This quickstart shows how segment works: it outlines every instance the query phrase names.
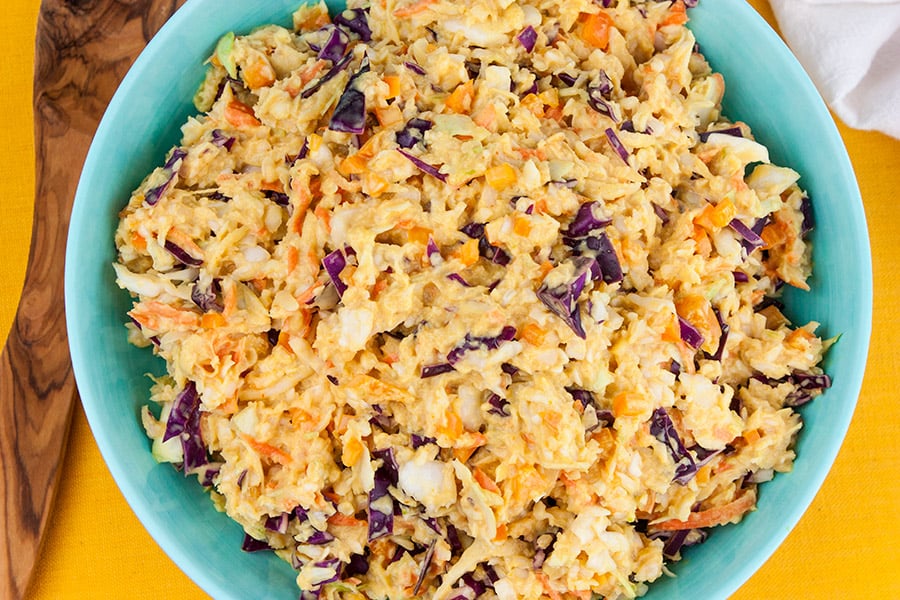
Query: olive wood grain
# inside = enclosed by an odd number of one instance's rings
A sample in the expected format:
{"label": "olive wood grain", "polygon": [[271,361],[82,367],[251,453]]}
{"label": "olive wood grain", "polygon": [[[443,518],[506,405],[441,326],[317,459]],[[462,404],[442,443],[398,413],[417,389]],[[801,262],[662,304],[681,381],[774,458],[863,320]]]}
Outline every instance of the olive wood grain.
{"label": "olive wood grain", "polygon": [[24,596],[48,520],[57,483],[76,391],[68,350],[63,303],[63,282],[66,236],[75,189],[89,144],[107,103],[138,53],[184,0],[42,0],[36,34],[33,106],[35,123],[36,187],[30,256],[19,307],[0,361],[0,535],[3,545],[0,560],[0,599],[18,599]]}

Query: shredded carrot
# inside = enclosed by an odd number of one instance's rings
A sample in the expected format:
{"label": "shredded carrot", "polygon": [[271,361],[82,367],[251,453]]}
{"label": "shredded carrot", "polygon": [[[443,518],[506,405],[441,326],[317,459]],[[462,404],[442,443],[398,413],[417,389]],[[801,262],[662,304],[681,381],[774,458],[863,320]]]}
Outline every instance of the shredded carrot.
{"label": "shredded carrot", "polygon": [[807,347],[809,343],[815,339],[815,336],[804,328],[799,328],[794,330],[786,336],[785,341],[786,344],[794,348],[801,350]]}
{"label": "shredded carrot", "polygon": [[528,323],[522,327],[519,334],[522,339],[532,345],[539,346],[543,343],[546,333],[541,327],[534,323]]}
{"label": "shredded carrot", "polygon": [[326,9],[317,10],[310,10],[305,20],[295,24],[295,29],[299,31],[309,31],[316,30],[331,23],[330,15],[328,13]]}
{"label": "shredded carrot", "polygon": [[514,220],[513,227],[514,234],[524,237],[528,237],[531,232],[531,221],[526,215],[517,215]]}
{"label": "shredded carrot", "polygon": [[312,200],[312,196],[309,189],[298,179],[294,179],[291,183],[291,188],[297,200],[291,217],[292,223],[292,230],[296,233],[301,233],[306,214]]}
{"label": "shredded carrot", "polygon": [[265,87],[271,86],[276,80],[276,74],[269,61],[262,56],[257,55],[257,58],[250,64],[243,67],[241,71],[244,81],[251,90],[256,90]]}
{"label": "shredded carrot", "polygon": [[283,450],[264,442],[261,442],[246,434],[241,434],[241,438],[256,452],[280,464],[285,465],[291,463],[291,456]]}
{"label": "shredded carrot", "polygon": [[423,12],[432,4],[437,0],[418,0],[418,1],[403,7],[397,9],[392,12],[393,16],[399,18],[407,18]]}
{"label": "shredded carrot", "polygon": [[583,15],[582,38],[588,45],[605,51],[609,43],[610,29],[615,26],[612,19],[606,12],[600,12]]}
{"label": "shredded carrot", "polygon": [[498,191],[502,191],[516,183],[517,175],[515,168],[507,163],[502,163],[498,165],[490,168],[485,173],[485,180],[492,188]]}
{"label": "shredded carrot", "polygon": [[342,462],[345,466],[350,467],[356,463],[363,454],[363,446],[359,439],[355,438],[352,438],[343,446],[341,458]]}
{"label": "shredded carrot", "polygon": [[393,98],[400,95],[402,91],[402,86],[400,77],[397,75],[385,75],[382,80],[388,85],[388,92],[387,99]]}
{"label": "shredded carrot", "polygon": [[[388,284],[387,279],[380,278],[377,279],[370,292],[370,298],[374,300],[386,289]],[[391,363],[396,362],[396,360],[392,361],[388,361],[384,361]]]}
{"label": "shredded carrot", "polygon": [[476,467],[472,470],[473,477],[478,484],[480,486],[487,491],[501,495],[502,493],[500,489],[491,477],[478,467]]}
{"label": "shredded carrot", "polygon": [[228,123],[237,128],[245,128],[256,127],[261,125],[252,108],[233,98],[226,106],[224,110],[224,117]]}
{"label": "shredded carrot", "polygon": [[203,256],[203,251],[197,244],[192,237],[180,230],[172,227],[166,234],[166,240],[171,242],[177,245],[191,255],[198,258]]}
{"label": "shredded carrot", "polygon": [[544,116],[548,119],[558,122],[562,121],[563,115],[563,107],[564,106],[560,105],[555,107],[546,108],[544,112]]}
{"label": "shredded carrot", "polygon": [[643,413],[644,405],[643,399],[638,393],[626,391],[618,394],[613,398],[613,412],[616,418],[624,416],[637,416]]}
{"label": "shredded carrot", "polygon": [[540,277],[542,281],[554,268],[553,264],[549,260],[545,260],[539,267],[540,271]]}
{"label": "shredded carrot", "polygon": [[557,88],[550,88],[538,94],[538,97],[542,102],[545,105],[549,108],[554,108],[559,106],[559,93]]}
{"label": "shredded carrot", "polygon": [[676,0],[673,3],[667,16],[659,26],[678,25],[684,25],[688,20],[686,6],[682,0]]}
{"label": "shredded carrot", "polygon": [[312,415],[306,411],[297,407],[293,407],[288,409],[289,415],[290,413],[291,423],[296,426],[301,424],[310,423],[314,421],[314,419]]}
{"label": "shredded carrot", "polygon": [[599,445],[604,454],[608,454],[613,452],[616,446],[615,435],[611,429],[606,426],[594,431],[591,436]]}
{"label": "shredded carrot", "polygon": [[454,256],[462,261],[464,265],[469,266],[477,262],[479,255],[478,240],[474,239],[469,239],[455,250],[453,254]]}
{"label": "shredded carrot", "polygon": [[390,183],[377,173],[370,171],[366,171],[362,177],[363,192],[372,197],[378,197],[389,189]]}
{"label": "shredded carrot", "polygon": [[327,518],[327,522],[331,525],[339,526],[358,527],[367,526],[367,522],[350,515],[346,515],[340,512],[337,512]]}
{"label": "shredded carrot", "polygon": [[309,287],[299,294],[296,298],[297,302],[301,304],[305,304],[313,298],[314,298],[321,288],[324,287],[324,284],[317,282]]}
{"label": "shredded carrot", "polygon": [[139,233],[135,231],[131,233],[131,243],[137,251],[141,252],[146,251],[147,247],[147,240]]}
{"label": "shredded carrot", "polygon": [[707,231],[702,227],[695,224],[693,233],[690,237],[695,241],[696,247],[696,253],[700,255],[708,255],[712,250],[712,246]]}
{"label": "shredded carrot", "polygon": [[224,326],[226,324],[226,320],[222,314],[217,312],[206,312],[201,318],[201,327],[204,329],[212,329]]}
{"label": "shredded carrot", "polygon": [[432,233],[433,233],[431,229],[417,226],[412,226],[407,231],[407,239],[409,242],[416,243],[423,245],[427,245],[429,239]]}
{"label": "shredded carrot", "polygon": [[287,252],[287,262],[286,264],[288,273],[292,273],[296,268],[299,262],[299,250],[294,246],[289,246]]}
{"label": "shredded carrot", "polygon": [[200,318],[198,314],[188,310],[182,310],[162,302],[150,300],[138,303],[128,314],[144,327],[158,332],[164,325],[175,324],[191,327],[197,327]]}
{"label": "shredded carrot", "polygon": [[758,429],[750,429],[742,433],[742,437],[747,444],[751,444],[757,441],[762,437]]}
{"label": "shredded carrot", "polygon": [[493,541],[497,542],[501,542],[505,541],[508,537],[508,528],[506,523],[500,523],[497,527],[495,535]]}
{"label": "shredded carrot", "polygon": [[473,121],[478,125],[490,131],[495,132],[497,129],[497,113],[493,104],[486,104],[473,115]]}
{"label": "shredded carrot", "polygon": [[229,398],[229,399],[218,406],[216,410],[221,413],[228,415],[236,413],[239,407],[238,404],[238,394],[236,393]]}
{"label": "shredded carrot", "polygon": [[474,84],[472,80],[468,81],[456,87],[452,93],[448,97],[445,102],[447,109],[457,114],[468,113],[471,109],[474,98]]}
{"label": "shredded carrot", "polygon": [[535,116],[542,119],[545,115],[545,105],[536,94],[527,94],[520,102],[520,106],[525,109],[530,111]]}
{"label": "shredded carrot", "polygon": [[402,112],[399,106],[395,103],[386,107],[376,107],[374,110],[377,120],[382,127],[389,128],[402,124],[404,120]]}
{"label": "shredded carrot", "polygon": [[281,193],[284,193],[285,191],[283,183],[279,179],[274,181],[265,181],[261,182],[259,187],[261,191],[269,191]]}
{"label": "shredded carrot", "polygon": [[695,475],[695,479],[698,485],[703,485],[709,482],[712,470],[712,464],[708,463],[699,469]]}
{"label": "shredded carrot", "polygon": [[780,245],[790,243],[794,236],[788,224],[777,219],[764,227],[760,235],[765,244],[762,249],[770,249]]}
{"label": "shredded carrot", "polygon": [[757,313],[765,317],[766,321],[766,327],[769,329],[777,329],[785,325],[791,324],[790,322],[784,314],[774,305],[770,305],[757,311]]}
{"label": "shredded carrot", "polygon": [[677,343],[681,340],[680,327],[677,318],[672,318],[667,325],[662,335],[662,340],[671,343]]}
{"label": "shredded carrot", "polygon": [[235,313],[237,309],[237,292],[236,283],[232,280],[228,279],[223,285],[223,302],[224,306],[223,315],[231,315]]}
{"label": "shredded carrot", "polygon": [[346,177],[356,174],[361,174],[366,172],[367,168],[368,159],[359,152],[347,157],[340,162],[337,168],[338,172]]}
{"label": "shredded carrot", "polygon": [[744,491],[731,502],[725,505],[691,513],[687,520],[673,519],[653,524],[652,527],[657,530],[668,531],[709,527],[726,524],[739,518],[754,508],[756,504],[756,491],[752,488]]}
{"label": "shredded carrot", "polygon": [[542,161],[547,160],[546,153],[541,149],[537,148],[515,147],[514,150],[516,152],[524,159],[536,158]]}
{"label": "shredded carrot", "polygon": [[461,436],[464,430],[462,421],[457,413],[452,408],[445,411],[445,423],[439,427],[440,432],[454,440]]}
{"label": "shredded carrot", "polygon": [[483,446],[486,440],[478,440],[476,443],[453,448],[453,455],[462,463],[466,463],[471,457],[477,449]]}
{"label": "shredded carrot", "polygon": [[563,600],[563,596],[550,585],[549,577],[541,571],[534,571],[534,574],[541,584],[547,596],[552,600]]}
{"label": "shredded carrot", "polygon": [[708,231],[714,233],[725,227],[735,218],[736,210],[734,203],[730,198],[726,198],[715,204],[707,204],[701,212],[693,220],[694,224],[702,227]]}
{"label": "shredded carrot", "polygon": [[318,204],[314,210],[313,209],[313,213],[321,222],[327,233],[331,233],[331,211],[325,208]]}
{"label": "shredded carrot", "polygon": [[362,393],[366,394],[375,401],[377,398],[381,403],[394,402],[398,402],[404,404],[408,404],[414,400],[414,397],[405,389],[367,375],[357,375],[349,384],[351,388],[357,388]]}

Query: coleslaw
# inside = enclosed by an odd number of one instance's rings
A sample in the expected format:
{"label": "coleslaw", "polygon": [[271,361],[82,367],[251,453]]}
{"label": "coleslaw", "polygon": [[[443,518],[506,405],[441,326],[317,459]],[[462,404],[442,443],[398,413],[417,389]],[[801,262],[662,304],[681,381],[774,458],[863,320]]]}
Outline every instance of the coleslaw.
{"label": "coleslaw", "polygon": [[331,17],[324,4],[300,6],[290,28],[273,25],[219,39],[178,144],[134,192],[122,212],[116,235],[118,284],[134,296],[127,335],[166,361],[167,375],[154,380],[142,418],[156,458],[197,477],[217,507],[245,528],[244,550],[274,551],[296,569],[301,598],[635,598],[714,527],[740,521],[755,508],[759,484],[791,468],[801,419],[797,409],[831,385],[820,364],[831,341],[817,337],[815,321],[797,327],[785,316],[778,294],[784,284],[808,290],[812,206],[794,170],[773,164],[747,125],[720,114],[725,79],[709,67],[687,26],[690,2],[676,1],[416,0],[349,1],[346,11]]}

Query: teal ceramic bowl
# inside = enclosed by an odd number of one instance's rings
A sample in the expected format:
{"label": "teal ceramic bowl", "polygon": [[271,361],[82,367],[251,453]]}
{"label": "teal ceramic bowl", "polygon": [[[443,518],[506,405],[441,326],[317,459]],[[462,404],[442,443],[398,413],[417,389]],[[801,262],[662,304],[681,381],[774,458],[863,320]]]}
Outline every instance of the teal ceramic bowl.
{"label": "teal ceramic bowl", "polygon": [[[192,111],[191,98],[204,73],[203,63],[221,34],[230,30],[244,32],[271,21],[288,25],[299,0],[189,0],[146,48],[124,80],[98,129],[84,167],[71,220],[67,250],[65,300],[72,360],[83,405],[104,459],[128,502],[151,535],[181,569],[211,596],[221,599],[297,599],[292,569],[270,553],[243,554],[241,528],[215,509],[194,480],[154,461],[139,419],[139,409],[146,401],[150,382],[145,373],[163,373],[164,365],[149,353],[127,345],[123,324],[130,298],[115,285],[113,235],[119,210],[145,174],[162,161],[167,150],[179,141],[179,126]],[[726,78],[725,114],[749,123],[758,139],[769,147],[774,161],[797,170],[812,198],[818,221],[813,234],[815,269],[810,293],[790,293],[786,301],[795,321],[819,320],[824,336],[842,335],[825,360],[834,387],[801,410],[804,420],[794,471],[762,486],[758,509],[738,525],[717,529],[705,544],[688,550],[685,559],[674,566],[675,578],[664,578],[652,585],[647,599],[715,599],[730,596],[766,561],[800,518],[821,485],[837,453],[850,422],[863,376],[871,326],[872,288],[870,252],[862,204],[852,168],[832,118],[804,71],[778,37],[744,0],[705,0],[691,12],[691,26],[707,58]],[[785,590],[786,597],[799,594],[798,590]]]}

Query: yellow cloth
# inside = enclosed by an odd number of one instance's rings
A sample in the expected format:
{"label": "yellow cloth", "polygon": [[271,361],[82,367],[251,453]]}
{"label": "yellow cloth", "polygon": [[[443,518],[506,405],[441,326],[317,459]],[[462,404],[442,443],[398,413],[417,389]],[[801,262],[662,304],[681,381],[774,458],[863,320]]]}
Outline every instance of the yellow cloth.
{"label": "yellow cloth", "polygon": [[[796,528],[764,567],[734,595],[732,600],[864,598],[900,598],[900,552],[896,551],[900,532],[900,450],[900,406],[895,397],[900,360],[895,340],[900,324],[900,242],[900,213],[897,203],[900,168],[900,142],[879,134],[854,131],[840,126],[862,189],[872,242],[875,282],[874,333],[863,391],[849,434],[822,490]],[[121,495],[104,464],[79,405],[75,411],[61,482],[48,532],[28,596],[29,600],[114,598],[153,599],[206,597],[163,553],[138,522]],[[0,147],[5,152],[0,164],[0,179],[4,184],[0,207],[0,338],[4,340],[13,318],[26,267],[33,205],[33,152],[31,102],[34,36],[39,0],[6,0],[0,26],[0,79],[7,88],[0,96]],[[774,25],[771,12],[765,0],[750,1]]]}

